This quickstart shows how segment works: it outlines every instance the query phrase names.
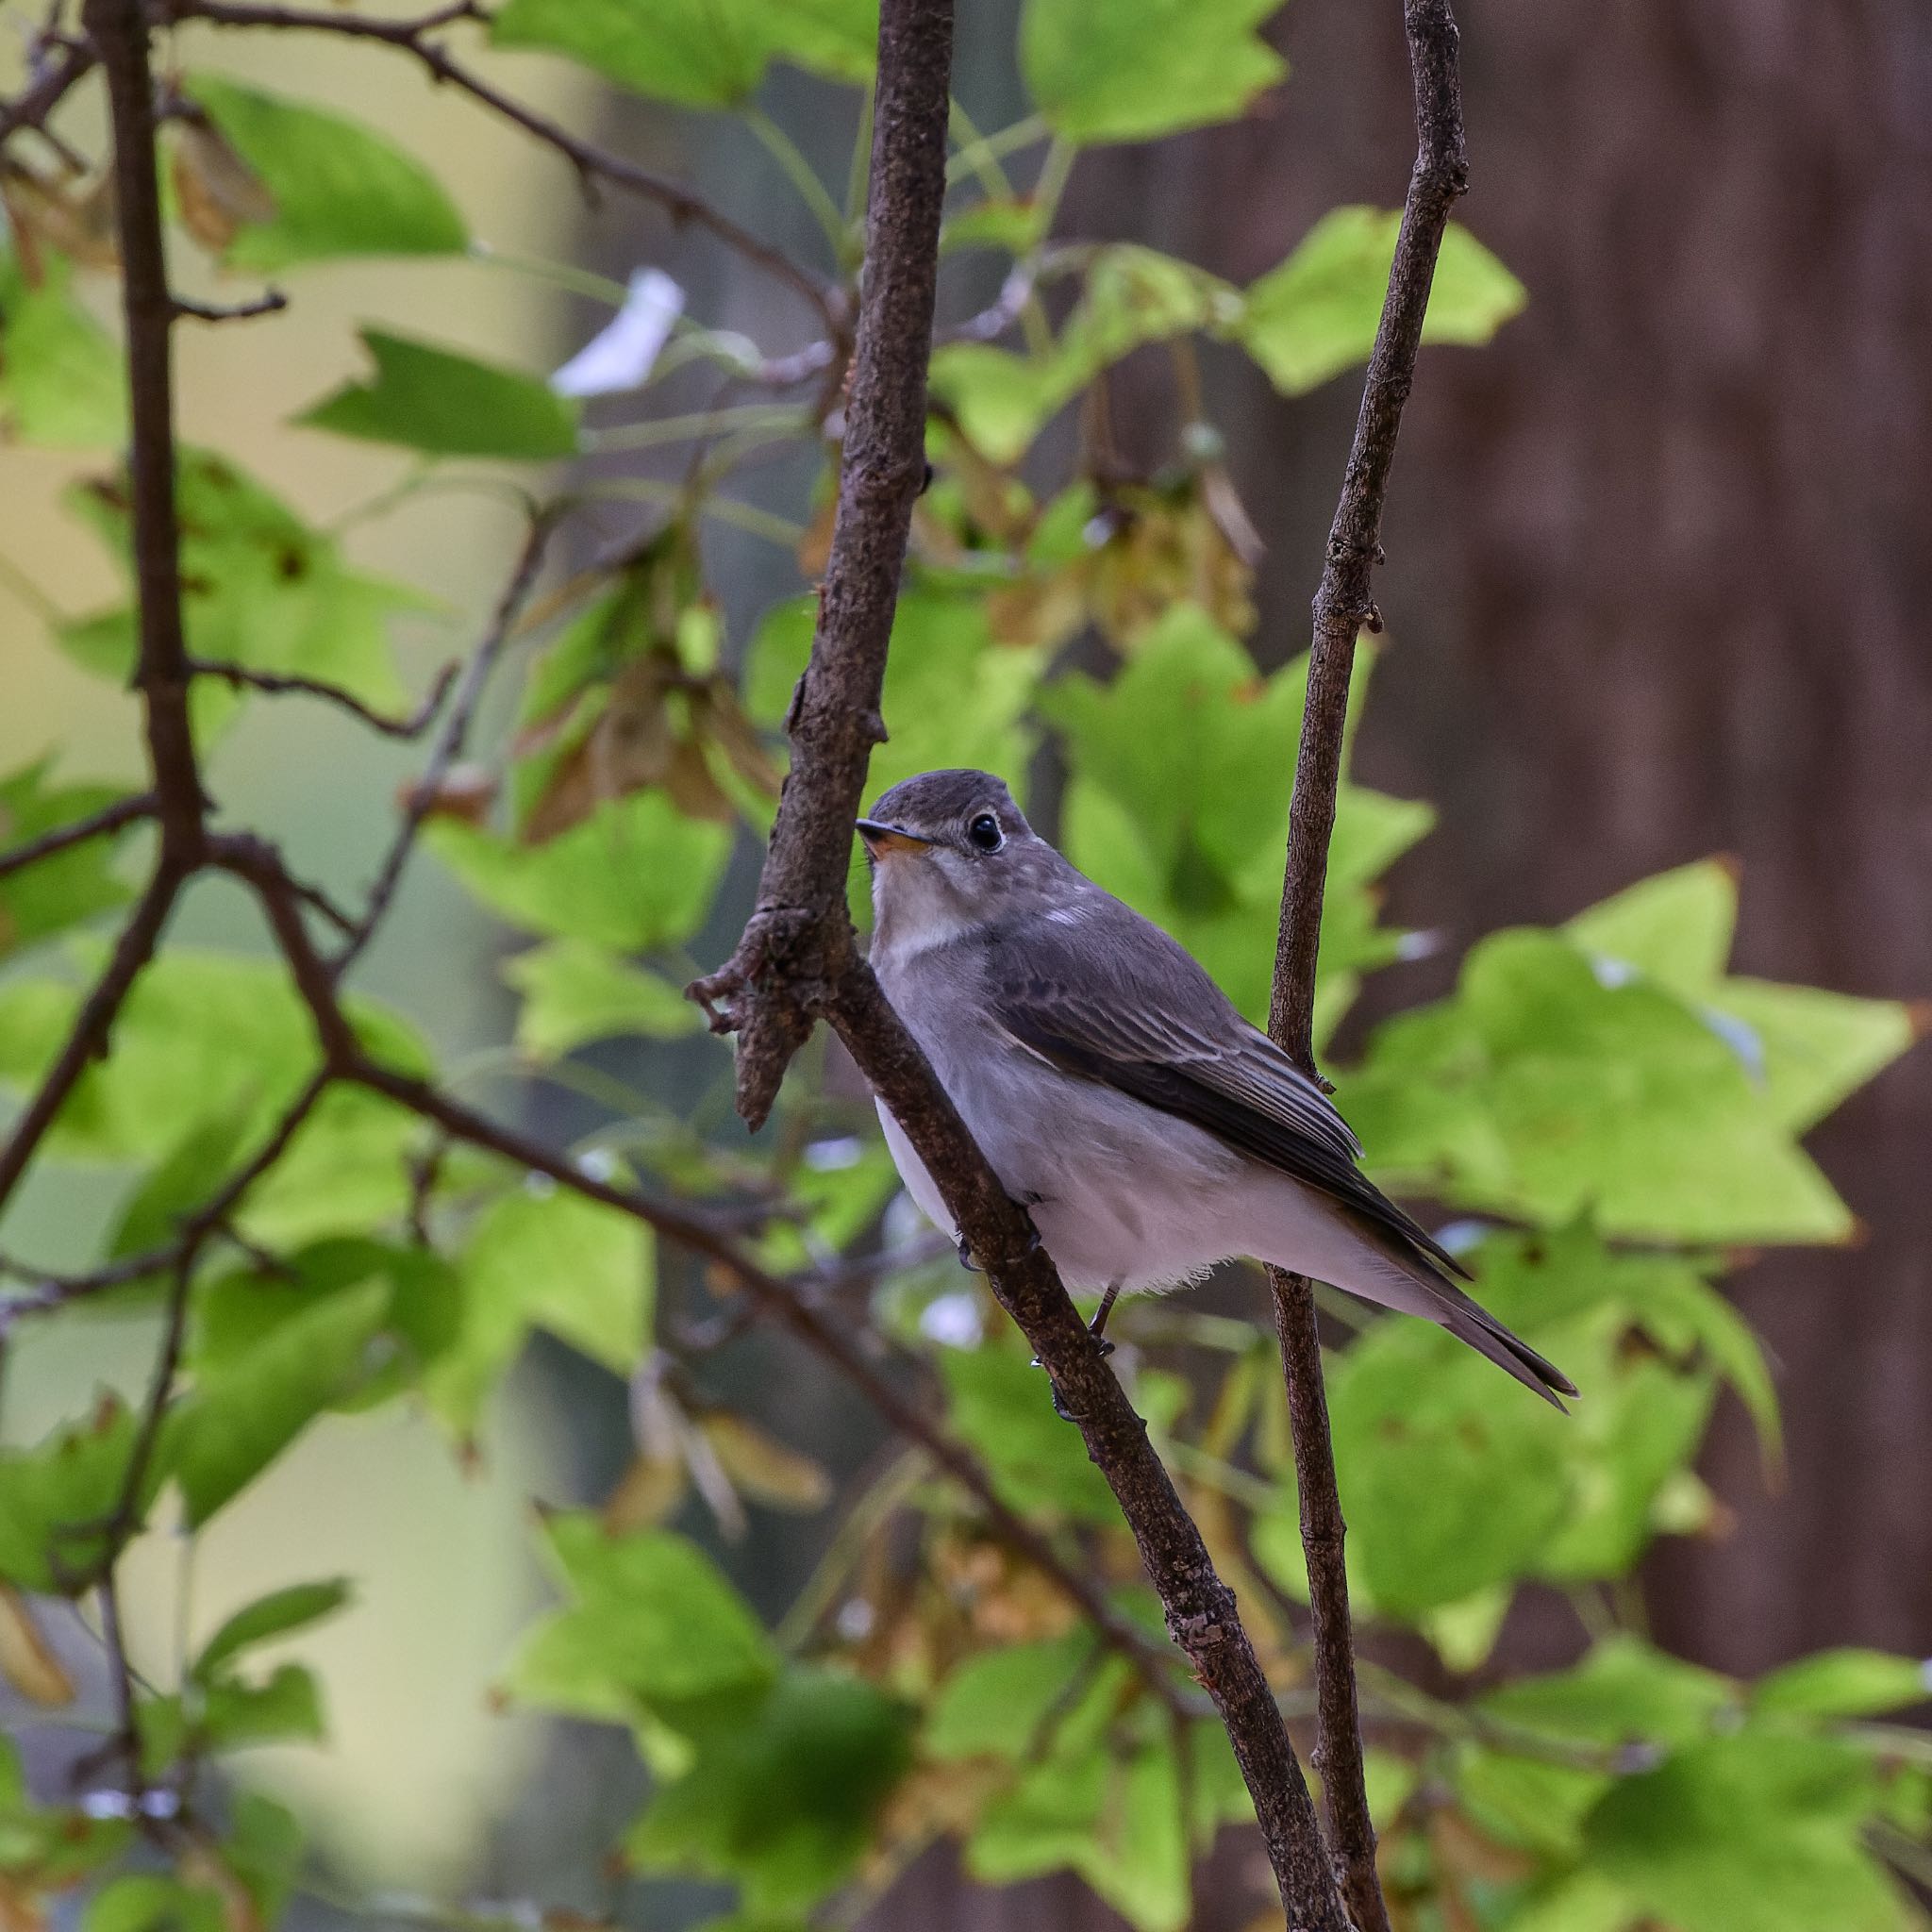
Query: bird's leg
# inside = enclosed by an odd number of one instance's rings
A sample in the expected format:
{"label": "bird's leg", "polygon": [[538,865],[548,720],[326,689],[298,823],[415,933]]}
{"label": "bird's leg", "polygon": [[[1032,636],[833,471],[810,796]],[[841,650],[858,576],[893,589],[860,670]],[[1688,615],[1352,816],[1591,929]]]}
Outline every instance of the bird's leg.
{"label": "bird's leg", "polygon": [[1090,1332],[1099,1343],[1103,1358],[1115,1351],[1115,1343],[1105,1339],[1105,1328],[1123,1284],[1117,1280],[1108,1286],[1090,1326]]}
{"label": "bird's leg", "polygon": [[[1116,1351],[1116,1344],[1105,1337],[1104,1330],[1122,1288],[1122,1283],[1117,1281],[1108,1285],[1088,1330],[1096,1341],[1103,1359]],[[1058,1386],[1049,1377],[1055,1413],[1064,1422],[1076,1420],[1066,1407]],[[1036,1356],[1031,1365],[1041,1366]]]}
{"label": "bird's leg", "polygon": [[958,1260],[961,1266],[970,1272],[979,1273],[983,1272],[972,1254],[970,1243],[965,1235],[958,1235],[956,1239],[956,1245]]}

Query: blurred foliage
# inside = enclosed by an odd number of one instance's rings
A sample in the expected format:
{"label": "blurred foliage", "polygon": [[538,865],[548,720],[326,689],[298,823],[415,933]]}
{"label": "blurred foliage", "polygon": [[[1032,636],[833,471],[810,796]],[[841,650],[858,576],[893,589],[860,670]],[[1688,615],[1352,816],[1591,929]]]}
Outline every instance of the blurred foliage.
{"label": "blurred foliage", "polygon": [[[1404,1932],[1860,1932],[1922,1923],[1900,1880],[1932,1869],[1932,1744],[1890,1718],[1927,1696],[1918,1660],[1838,1650],[1740,1684],[1660,1654],[1643,1639],[1636,1567],[1658,1536],[1721,1535],[1724,1511],[1694,1469],[1721,1390],[1748,1406],[1770,1465],[1782,1454],[1771,1371],[1720,1285],[1743,1244],[1846,1241],[1853,1219],[1799,1139],[1913,1039],[1906,1008],[1727,975],[1738,882],[1715,860],[1639,883],[1557,929],[1491,934],[1470,949],[1452,994],[1376,1026],[1339,1091],[1379,1179],[1451,1208],[1487,1305],[1575,1376],[1585,1399],[1561,1417],[1431,1326],[1378,1318],[1330,1358],[1330,1401],[1357,1616],[1428,1644],[1431,1686],[1365,1669],[1364,1702],[1391,1912]],[[727,1882],[744,1928],[844,1922],[931,1841],[950,1838],[986,1883],[1070,1869],[1143,1932],[1189,1922],[1193,1858],[1250,1808],[1221,1729],[1097,1637],[915,1448],[843,1486],[786,1440],[782,1384],[741,1413],[716,1392],[745,1325],[728,1274],[675,1273],[710,1324],[674,1318],[649,1229],[563,1185],[451,1150],[387,1099],[332,1091],[203,1253],[189,1287],[180,1361],[148,1411],[113,1395],[0,1457],[0,1667],[23,1696],[58,1709],[76,1695],[42,1628],[54,1600],[96,1601],[131,1531],[158,1511],[191,1541],[326,1412],[425,1405],[464,1454],[534,1332],[629,1381],[636,1454],[608,1494],[537,1526],[560,1601],[503,1665],[505,1699],[628,1731],[654,1790],[612,1856],[625,1870]],[[1079,148],[1233,119],[1285,71],[1257,32],[1268,0],[1026,0],[1016,54],[1038,114],[990,139],[960,123],[945,247],[1000,256],[1012,306],[936,354],[930,460],[887,685],[876,785],[942,763],[991,766],[1023,791],[1036,748],[1052,746],[1067,778],[1056,831],[1075,862],[1185,941],[1251,1015],[1265,1011],[1305,660],[1264,675],[1250,654],[1253,534],[1209,424],[1186,419],[1167,468],[1124,476],[1086,406],[1125,355],[1167,354],[1191,419],[1196,344],[1232,344],[1291,395],[1361,363],[1373,341],[1397,217],[1339,208],[1245,291],[1142,247],[1051,239]],[[841,1293],[1019,1509],[1133,1620],[1158,1622],[1109,1493],[983,1291],[907,1245],[869,1108],[800,1066],[770,1141],[746,1148],[682,1079],[633,1092],[608,1071],[698,1023],[676,993],[737,853],[768,823],[814,611],[808,591],[729,639],[704,573],[708,516],[775,532],[725,491],[739,459],[788,440],[837,459],[837,386],[794,408],[741,401],[760,364],[740,335],[624,310],[606,344],[629,373],[592,427],[541,375],[370,328],[373,374],[308,408],[311,429],[380,441],[437,458],[538,460],[658,442],[691,445],[691,464],[636,541],[558,588],[517,637],[523,702],[489,770],[447,774],[425,842],[475,900],[534,942],[508,958],[516,1060],[588,1093],[602,1122],[575,1150],[591,1176],[634,1178],[732,1214],[764,1262]],[[29,1928],[80,1890],[88,1932],[258,1932],[304,1882],[305,1822],[251,1786],[241,1751],[326,1735],[325,1686],[264,1649],[355,1605],[353,1579],[294,1577],[190,1642],[174,1675],[127,1679],[134,1755],[97,1754],[85,1792],[33,1790],[0,1752],[0,1918]],[[314,1052],[301,1003],[267,962],[172,944],[142,980],[45,1150],[114,1180],[93,1245],[121,1274],[80,1290],[9,1257],[8,1324],[158,1307],[165,1284],[140,1262],[232,1174],[310,1074]],[[349,115],[191,70],[164,133],[177,241],[231,271],[293,273],[337,257],[454,255],[465,228],[435,175]],[[1227,1574],[1290,1709],[1310,1696],[1293,1474],[1272,1338],[1180,1304],[1122,1313],[1120,1367]],[[351,569],[335,540],[216,452],[184,449],[179,476],[188,634],[197,658],[326,681],[377,709],[402,703],[390,630],[419,594]],[[99,449],[103,471],[71,506],[117,557],[128,534],[117,347],[76,291],[112,271],[96,173],[49,174],[8,156],[0,275],[0,423],[22,442]],[[746,111],[774,62],[864,87],[877,9],[855,0],[508,0],[487,18],[493,45],[558,53],[658,101]],[[126,887],[130,828],[0,879],[0,1084],[24,1097],[58,1049]],[[1322,936],[1321,1036],[1411,939],[1382,921],[1380,876],[1430,828],[1431,808],[1344,784]],[[817,1576],[769,1629],[702,1545],[839,1501]],[[1469,233],[1449,232],[1426,337],[1479,344],[1523,306],[1524,290]],[[1579,1608],[1579,1660],[1526,1679],[1490,1662],[1508,1606],[1528,1586],[1567,1592]],[[57,776],[57,750],[0,780],[0,844],[34,841],[114,797]],[[63,626],[57,644],[103,678],[125,677],[135,620],[125,605]],[[365,1000],[351,1009],[369,1050],[405,1072],[434,1072],[417,1026]],[[658,385],[691,367],[718,370],[718,398],[695,418],[654,412]],[[205,744],[261,700],[203,678],[194,719]],[[802,581],[824,558],[825,479],[795,544]],[[854,260],[853,212],[804,183]]]}

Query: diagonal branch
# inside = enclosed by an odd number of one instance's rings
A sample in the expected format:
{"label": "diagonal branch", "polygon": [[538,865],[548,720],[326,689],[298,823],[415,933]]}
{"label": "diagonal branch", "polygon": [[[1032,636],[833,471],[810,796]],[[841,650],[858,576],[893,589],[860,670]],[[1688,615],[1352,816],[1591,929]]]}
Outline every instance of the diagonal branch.
{"label": "diagonal branch", "polygon": [[[389,910],[424,823],[435,809],[444,781],[463,752],[483,693],[532,590],[558,517],[549,511],[534,515],[523,548],[500,596],[491,620],[457,686],[455,698],[432,747],[421,778],[409,789],[399,826],[361,912],[330,967],[331,976],[340,981],[364,951]],[[440,707],[442,686],[433,695]]]}
{"label": "diagonal branch", "polygon": [[499,90],[452,57],[435,34],[460,20],[485,18],[480,8],[464,0],[411,19],[387,20],[358,13],[230,0],[155,0],[157,16],[169,23],[198,19],[218,26],[314,31],[388,44],[414,56],[436,81],[454,87],[565,158],[587,186],[603,182],[662,208],[675,224],[700,226],[750,263],[792,288],[813,308],[835,340],[842,331],[842,299],[834,286],[820,281],[780,250],[759,239],[691,190],[575,136],[559,124]]}
{"label": "diagonal branch", "polygon": [[209,841],[208,860],[246,881],[257,892],[296,991],[309,1011],[323,1057],[321,1069],[269,1145],[184,1230],[183,1239],[203,1238],[282,1150],[327,1083],[343,1079],[381,1094],[441,1128],[448,1138],[478,1147],[641,1222],[668,1240],[728,1271],[765,1311],[842,1374],[891,1426],[924,1450],[930,1460],[973,1496],[993,1533],[1058,1587],[1092,1624],[1107,1645],[1130,1660],[1153,1691],[1178,1712],[1184,1706],[1164,1653],[1041,1532],[1002,1500],[977,1458],[936,1425],[922,1406],[883,1375],[838,1316],[801,1294],[797,1285],[771,1273],[714,1221],[689,1208],[596,1179],[571,1158],[459,1103],[432,1083],[384,1066],[366,1053],[342,1008],[332,966],[315,951],[300,915],[301,891],[274,845],[251,834],[229,834]]}
{"label": "diagonal branch", "polygon": [[96,812],[57,827],[0,856],[0,878],[4,878],[76,845],[118,831],[128,825],[154,815],[157,802],[152,792],[126,795]]}
{"label": "diagonal branch", "polygon": [[94,55],[82,42],[46,37],[41,43],[42,50],[52,42],[55,58],[46,61],[23,92],[0,108],[0,146],[23,129],[30,129],[48,136],[47,120],[72,89],[93,69]]}
{"label": "diagonal branch", "polygon": [[[1465,191],[1467,175],[1457,69],[1457,32],[1448,0],[1405,0],[1405,20],[1414,87],[1418,147],[1378,331],[1317,596],[1307,702],[1296,768],[1270,1019],[1270,1034],[1311,1075],[1316,967],[1327,860],[1341,774],[1347,700],[1358,628],[1375,621],[1370,588],[1402,411],[1412,383],[1434,270],[1453,203]],[[1313,1760],[1323,1779],[1329,1834],[1345,1897],[1359,1932],[1388,1932],[1389,1921],[1374,1865],[1375,1836],[1366,1795],[1344,1550],[1345,1525],[1339,1496],[1311,1283],[1303,1277],[1269,1269],[1299,1479],[1301,1532],[1309,1580],[1317,1674],[1318,1739]]]}
{"label": "diagonal branch", "polygon": [[923,468],[926,370],[944,171],[952,25],[951,0],[886,0],[882,7],[866,262],[838,507],[812,653],[787,718],[794,753],[751,923],[727,966],[691,988],[718,1028],[739,1033],[738,1110],[755,1126],[767,1116],[788,1063],[819,1016],[829,1020],[942,1191],[947,1208],[1003,1305],[1030,1341],[1121,1505],[1176,1641],[1216,1706],[1247,1784],[1291,1924],[1307,1932],[1344,1932],[1345,1921],[1308,1791],[1275,1700],[1224,1584],[1124,1391],[1070,1301],[1024,1211],[1008,1196],[857,949],[843,896],[852,833],[872,747],[884,737],[879,707],[898,580]]}

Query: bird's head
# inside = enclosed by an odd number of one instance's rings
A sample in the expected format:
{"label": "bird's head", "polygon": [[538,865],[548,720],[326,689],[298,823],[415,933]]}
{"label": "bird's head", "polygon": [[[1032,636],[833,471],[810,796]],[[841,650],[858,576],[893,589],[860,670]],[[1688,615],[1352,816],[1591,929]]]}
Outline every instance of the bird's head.
{"label": "bird's head", "polygon": [[921,951],[1018,910],[1042,892],[1063,862],[1031,829],[1002,780],[982,771],[957,769],[923,774],[890,788],[857,824],[872,872],[879,944]]}

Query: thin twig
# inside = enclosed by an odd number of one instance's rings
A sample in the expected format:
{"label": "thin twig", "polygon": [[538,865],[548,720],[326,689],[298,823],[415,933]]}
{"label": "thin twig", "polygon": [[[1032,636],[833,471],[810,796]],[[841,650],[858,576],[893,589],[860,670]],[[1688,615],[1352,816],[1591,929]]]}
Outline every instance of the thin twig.
{"label": "thin twig", "polygon": [[0,1208],[5,1206],[58,1112],[91,1062],[104,1054],[113,1024],[131,987],[153,956],[186,874],[176,864],[164,857],[115,944],[106,968],[82,1006],[63,1047],[17,1121],[0,1157]]}
{"label": "thin twig", "polygon": [[289,297],[280,290],[269,289],[258,296],[230,305],[211,304],[176,296],[174,305],[176,317],[213,325],[256,318],[281,312],[289,307]]}
{"label": "thin twig", "polygon": [[857,949],[844,897],[852,833],[872,747],[884,737],[879,707],[897,588],[923,466],[926,375],[944,173],[952,19],[950,0],[886,0],[882,8],[866,263],[833,538],[810,658],[787,720],[794,753],[750,924],[729,964],[691,989],[719,1029],[738,1032],[738,1110],[755,1126],[767,1117],[787,1066],[818,1017],[829,1019],[942,1191],[946,1208],[1000,1301],[1026,1336],[1120,1503],[1178,1642],[1221,1715],[1251,1795],[1290,1922],[1302,1932],[1344,1932],[1345,1921],[1311,1800],[1280,1712],[1225,1586],[1101,1350],[1078,1316],[1024,1210],[1009,1199]]}
{"label": "thin twig", "polygon": [[0,878],[4,878],[74,846],[115,832],[129,824],[152,816],[156,808],[156,795],[151,791],[127,795],[92,814],[57,827],[0,856]]}
{"label": "thin twig", "polygon": [[434,809],[441,786],[465,747],[481,696],[538,575],[558,517],[545,511],[533,518],[528,534],[491,621],[471,658],[419,782],[411,789],[404,808],[402,823],[382,863],[363,910],[346,942],[330,965],[331,975],[338,981],[349,971],[374,936],[390,908],[423,824]]}
{"label": "thin twig", "polygon": [[1161,1695],[1172,1696],[1163,1657],[1136,1625],[1114,1608],[1092,1581],[1062,1557],[1038,1529],[1001,1501],[976,1457],[938,1427],[928,1411],[881,1374],[844,1324],[795,1285],[763,1269],[735,1240],[684,1207],[591,1176],[566,1156],[495,1123],[429,1084],[358,1055],[343,1066],[344,1076],[391,1099],[439,1126],[453,1140],[484,1149],[645,1224],[667,1239],[727,1270],[773,1318],[843,1374],[892,1428],[924,1449],[932,1461],[972,1494],[993,1533],[1049,1578],[1095,1624],[1105,1641],[1131,1658]]}
{"label": "thin twig", "polygon": [[54,140],[46,126],[47,120],[72,89],[92,71],[95,63],[93,52],[83,41],[59,39],[51,42],[57,48],[57,58],[43,68],[22,92],[0,108],[0,146],[20,131],[31,129]]}
{"label": "thin twig", "polygon": [[777,248],[760,240],[693,191],[576,137],[562,125],[503,92],[458,61],[433,34],[478,11],[470,5],[448,6],[412,19],[386,20],[363,14],[270,5],[241,4],[241,0],[155,0],[155,14],[169,23],[196,19],[220,26],[314,31],[381,42],[413,55],[437,81],[451,85],[561,155],[588,186],[600,181],[659,206],[678,224],[701,226],[745,259],[793,289],[813,308],[834,339],[842,329],[842,299],[836,286],[820,281]]}
{"label": "thin twig", "polygon": [[[1312,1041],[1317,958],[1327,861],[1341,766],[1348,691],[1358,628],[1374,620],[1371,591],[1385,498],[1403,408],[1411,387],[1435,265],[1451,209],[1467,178],[1457,57],[1457,33],[1448,0],[1405,0],[1405,20],[1413,76],[1418,148],[1354,440],[1313,608],[1314,635],[1295,777],[1270,1016],[1270,1034],[1309,1075],[1316,1075]],[[1317,1767],[1323,1778],[1328,1828],[1345,1898],[1359,1932],[1388,1932],[1389,1922],[1375,1866],[1375,1834],[1367,1800],[1344,1553],[1345,1526],[1337,1486],[1312,1285],[1306,1277],[1269,1269],[1298,1474],[1301,1535],[1309,1579],[1318,1695]]]}
{"label": "thin twig", "polygon": [[375,711],[345,689],[326,681],[297,675],[266,672],[226,661],[191,658],[190,669],[197,675],[218,677],[235,687],[252,689],[267,694],[300,694],[312,696],[339,707],[378,733],[406,741],[420,738],[434,721],[462,668],[455,659],[442,666],[430,689],[414,712],[400,718]]}

